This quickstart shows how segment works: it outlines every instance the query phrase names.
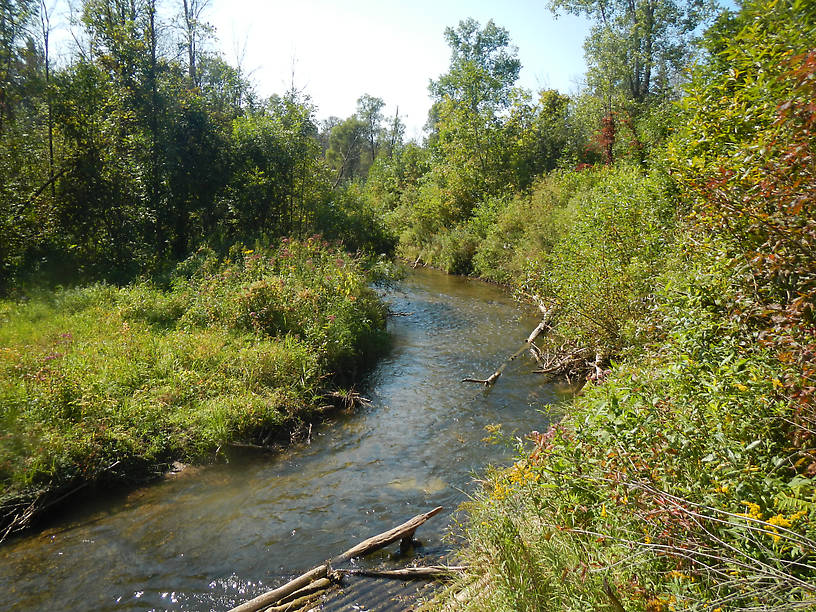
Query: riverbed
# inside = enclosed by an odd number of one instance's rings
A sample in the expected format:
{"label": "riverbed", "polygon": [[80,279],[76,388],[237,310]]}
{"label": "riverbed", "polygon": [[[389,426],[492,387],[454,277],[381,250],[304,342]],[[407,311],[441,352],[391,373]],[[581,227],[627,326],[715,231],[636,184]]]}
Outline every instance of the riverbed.
{"label": "riverbed", "polygon": [[[563,399],[531,371],[536,367],[526,355],[512,362],[492,390],[459,381],[466,377],[486,378],[507,357],[518,349],[537,322],[534,310],[520,308],[497,287],[428,270],[416,270],[383,294],[395,315],[388,319],[393,346],[358,388],[372,404],[313,428],[311,437],[278,454],[258,452],[231,455],[228,462],[187,469],[160,482],[133,491],[80,500],[36,531],[0,545],[0,610],[226,610],[339,553],[361,540],[441,504],[447,510],[416,532],[423,544],[415,553],[436,559],[451,546],[445,539],[451,513],[475,489],[474,478],[486,465],[510,462],[514,450],[507,444],[488,443],[485,426],[500,423],[507,438],[547,428],[551,416],[548,408]],[[387,551],[366,562],[375,565],[387,559]]]}

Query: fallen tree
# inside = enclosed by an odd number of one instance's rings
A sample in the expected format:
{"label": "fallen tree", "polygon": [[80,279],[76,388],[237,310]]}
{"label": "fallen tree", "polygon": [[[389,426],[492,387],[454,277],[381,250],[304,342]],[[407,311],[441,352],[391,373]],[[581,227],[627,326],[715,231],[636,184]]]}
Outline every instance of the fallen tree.
{"label": "fallen tree", "polygon": [[[276,609],[296,610],[315,598],[315,592],[324,590],[333,584],[332,578],[338,575],[333,571],[333,567],[380,549],[397,541],[409,546],[417,528],[444,509],[440,506],[426,513],[418,515],[394,528],[365,540],[336,557],[291,580],[283,585],[234,608],[229,612],[257,612],[271,608]],[[286,598],[296,597],[284,605],[280,605]]]}

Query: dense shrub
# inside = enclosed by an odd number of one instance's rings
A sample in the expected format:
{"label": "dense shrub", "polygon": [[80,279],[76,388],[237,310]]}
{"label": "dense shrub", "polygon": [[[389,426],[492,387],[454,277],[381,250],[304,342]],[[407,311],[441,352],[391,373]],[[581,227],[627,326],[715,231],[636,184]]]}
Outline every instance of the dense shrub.
{"label": "dense shrub", "polygon": [[658,273],[671,249],[674,218],[665,182],[657,173],[647,175],[634,167],[599,171],[592,186],[577,193],[573,205],[573,215],[564,233],[551,248],[528,261],[523,287],[527,293],[536,295],[554,310],[559,334],[591,349],[596,349],[607,355],[616,353],[633,340],[634,329],[643,321]]}

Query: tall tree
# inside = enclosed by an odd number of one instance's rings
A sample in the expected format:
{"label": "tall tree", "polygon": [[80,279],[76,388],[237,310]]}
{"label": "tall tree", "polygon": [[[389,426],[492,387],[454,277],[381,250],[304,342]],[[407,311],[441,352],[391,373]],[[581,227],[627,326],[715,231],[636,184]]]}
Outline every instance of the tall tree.
{"label": "tall tree", "polygon": [[22,66],[21,56],[31,38],[27,30],[28,23],[34,9],[34,0],[0,0],[0,133],[6,122],[12,118],[14,112],[15,96],[19,99],[20,93],[19,73]]}
{"label": "tall tree", "polygon": [[330,134],[328,150],[326,152],[326,160],[335,172],[334,187],[338,186],[343,180],[352,179],[361,175],[363,171],[362,158],[362,153],[366,144],[368,131],[368,125],[357,116],[353,115],[333,127]]}
{"label": "tall tree", "polygon": [[377,156],[378,141],[380,132],[380,125],[382,121],[382,109],[386,103],[380,98],[365,94],[357,100],[357,116],[365,127],[365,136],[368,146],[372,164]]}
{"label": "tall tree", "polygon": [[196,87],[200,86],[200,76],[197,64],[200,53],[200,47],[204,40],[211,34],[212,28],[202,20],[202,15],[209,5],[210,0],[182,0],[181,26],[183,41],[187,52],[188,62],[188,73],[191,86]]}
{"label": "tall tree", "polygon": [[666,93],[676,81],[691,49],[690,40],[696,28],[714,13],[715,0],[549,0],[550,9],[557,15],[559,11],[586,16],[595,22],[591,32],[585,42],[585,50],[588,67],[587,77],[589,85],[611,105],[613,97],[618,96],[636,103],[643,103],[656,93]]}
{"label": "tall tree", "polygon": [[472,18],[460,22],[456,28],[446,28],[445,37],[451,50],[450,69],[437,80],[430,83],[430,91],[435,103],[431,111],[432,141],[439,157],[443,160],[449,171],[441,172],[448,184],[446,188],[451,205],[465,213],[484,195],[499,187],[504,143],[501,132],[503,113],[511,106],[514,87],[521,67],[516,48],[510,44],[509,33],[491,20],[483,28]]}
{"label": "tall tree", "polygon": [[52,199],[56,197],[54,181],[54,158],[53,111],[51,85],[50,41],[51,27],[49,10],[44,0],[40,0],[39,12],[43,49],[43,54],[45,77],[45,87],[47,114],[48,136],[49,168],[49,182],[51,186]]}

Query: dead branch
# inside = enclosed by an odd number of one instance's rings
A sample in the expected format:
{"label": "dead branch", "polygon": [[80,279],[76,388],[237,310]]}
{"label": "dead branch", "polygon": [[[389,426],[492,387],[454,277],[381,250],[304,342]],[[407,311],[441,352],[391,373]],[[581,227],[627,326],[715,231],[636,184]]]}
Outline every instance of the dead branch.
{"label": "dead branch", "polygon": [[274,589],[230,610],[230,612],[257,612],[278,604],[283,599],[321,579],[328,577],[332,567],[382,548],[399,540],[412,540],[415,530],[429,519],[443,510],[441,506],[426,513],[418,515],[406,522],[390,530],[367,539],[331,560],[301,575],[278,588]]}
{"label": "dead branch", "polygon": [[550,315],[545,313],[545,316],[534,330],[530,334],[524,344],[514,354],[504,361],[494,373],[486,379],[465,378],[460,382],[471,382],[483,384],[486,387],[491,387],[498,379],[509,364],[526,351],[529,350],[536,338],[544,331],[550,329],[549,321]]}

